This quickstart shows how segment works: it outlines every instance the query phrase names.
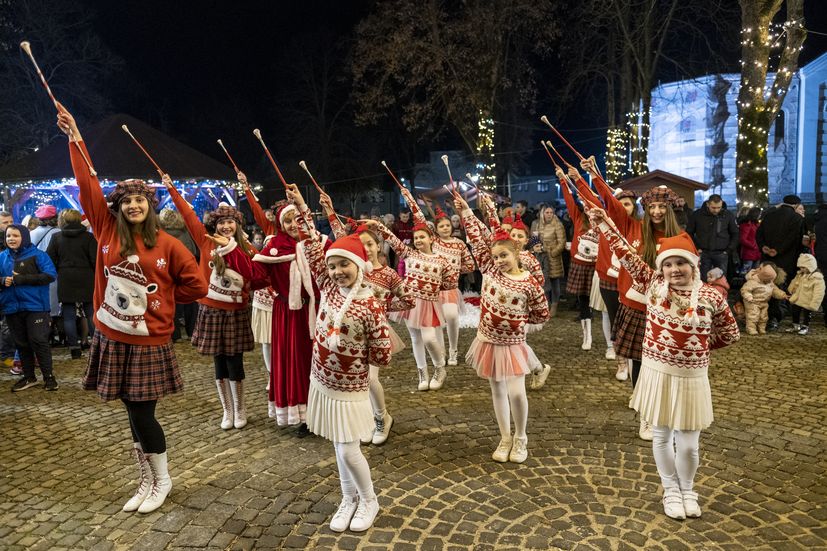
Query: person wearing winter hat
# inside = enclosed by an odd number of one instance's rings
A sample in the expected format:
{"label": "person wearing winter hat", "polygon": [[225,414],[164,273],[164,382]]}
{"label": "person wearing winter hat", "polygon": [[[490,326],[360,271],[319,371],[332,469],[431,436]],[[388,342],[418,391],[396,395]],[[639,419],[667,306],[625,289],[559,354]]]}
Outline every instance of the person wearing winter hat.
{"label": "person wearing winter hat", "polygon": [[163,181],[192,238],[199,250],[199,264],[203,277],[210,282],[207,296],[199,300],[199,309],[191,340],[200,354],[213,356],[216,386],[223,413],[220,426],[223,430],[243,428],[248,423],[244,394],[244,372],[243,354],[254,349],[251,319],[250,293],[267,285],[267,275],[261,266],[252,262],[254,249],[244,235],[244,217],[240,211],[223,202],[210,214],[208,226],[202,223],[195,212],[175,188],[169,175],[164,175]]}
{"label": "person wearing winter hat", "polygon": [[[455,209],[462,214],[474,256],[483,275],[480,309],[481,313],[477,333],[466,355],[466,362],[483,378],[488,379],[491,389],[494,410],[501,438],[492,456],[493,461],[521,463],[528,458],[527,435],[528,403],[525,385],[525,375],[534,372],[544,372],[547,377],[550,366],[544,366],[526,342],[526,324],[544,324],[549,318],[548,303],[541,284],[519,265],[519,251],[523,248],[500,227],[492,234],[476,216],[459,194],[454,194]],[[513,414],[515,431],[511,433],[511,418]]]}
{"label": "person wearing winter hat", "polygon": [[[37,226],[31,230],[31,239],[33,244],[40,250],[46,252],[50,244],[53,237],[60,234],[60,230],[57,226],[58,222],[58,212],[55,206],[51,205],[41,205],[35,210],[34,217],[37,221]],[[53,327],[58,327],[58,318],[61,312],[61,308],[58,293],[58,284],[56,278],[49,286],[50,310],[51,321],[53,322]],[[57,331],[51,331],[56,335]]]}
{"label": "person wearing winter hat", "polygon": [[46,253],[38,249],[31,243],[29,231],[25,226],[13,224],[7,227],[4,233],[6,248],[0,255],[0,309],[5,315],[21,359],[23,375],[11,388],[14,393],[39,384],[35,374],[35,359],[40,366],[46,390],[58,390],[58,384],[53,374],[51,350],[49,340],[50,325],[49,320],[49,300],[48,285],[58,277],[54,265]]}
{"label": "person wearing winter hat", "polygon": [[[380,262],[380,237],[364,224],[356,226],[352,231],[358,235],[365,249],[367,258],[373,269],[364,275],[365,282],[373,289],[374,295],[385,310],[386,320],[388,312],[403,312],[414,307],[414,297],[409,294],[404,281],[395,270]],[[384,389],[379,379],[379,366],[370,365],[369,395],[376,427],[372,435],[363,436],[362,443],[384,444],[388,439],[394,420],[387,410]],[[341,222],[333,207],[331,198],[325,193],[320,193],[320,203],[337,240],[348,236],[347,229]],[[388,324],[388,332],[392,347],[391,351],[393,356],[406,347],[404,343],[390,324]]]}
{"label": "person wearing winter hat", "polygon": [[619,235],[610,228],[601,209],[591,209],[589,215],[594,226],[605,235],[619,260],[641,288],[646,300],[645,335],[640,376],[629,403],[653,428],[653,453],[663,489],[663,506],[666,516],[677,519],[702,516],[694,481],[699,462],[699,440],[701,431],[713,422],[712,399],[708,376],[709,357],[712,350],[730,345],[739,339],[738,325],[725,299],[711,286],[700,281],[699,256],[691,237],[685,233],[662,239],[653,269],[636,253],[628,248]]}
{"label": "person wearing winter hat", "polygon": [[314,433],[333,442],[343,495],[342,500],[330,523],[330,529],[339,533],[347,529],[359,533],[371,527],[379,510],[368,463],[360,449],[360,438],[374,432],[374,418],[369,397],[370,366],[386,367],[391,361],[391,345],[383,306],[375,296],[370,285],[365,283],[365,274],[373,270],[359,234],[354,234],[338,239],[325,251],[303,198],[296,185],[289,185],[285,193],[298,209],[297,222],[302,233],[309,236],[304,251],[310,270],[318,284],[322,297],[314,333],[313,354],[307,412],[307,427]]}
{"label": "person wearing winter hat", "polygon": [[131,431],[133,455],[139,467],[139,484],[134,496],[122,507],[124,511],[151,512],[161,507],[172,488],[172,480],[169,474],[165,434],[154,413],[159,398],[183,390],[183,383],[171,340],[176,302],[192,302],[204,296],[208,288],[192,254],[176,239],[160,230],[155,209],[158,203],[155,191],[141,180],[120,181],[105,199],[98,177],[92,174],[86,161],[91,158],[73,117],[58,103],[58,126],[69,138],[70,161],[79,189],[79,199],[99,245],[95,269],[95,291],[93,299],[97,327],[90,347],[88,365],[82,380],[83,389],[96,391],[104,401],[120,399],[126,407]]}
{"label": "person wearing winter hat", "polygon": [[742,287],[740,292],[743,300],[746,319],[746,330],[749,335],[765,334],[767,328],[769,303],[770,299],[783,300],[789,296],[778,286],[784,282],[786,275],[784,271],[771,262],[763,261],[757,268],[749,272],[746,276],[746,282]]}
{"label": "person wearing winter hat", "polygon": [[790,298],[793,322],[792,331],[802,335],[808,334],[811,316],[812,312],[817,312],[825,296],[825,283],[823,274],[819,271],[816,259],[812,254],[801,254],[797,260],[798,271],[789,286]]}

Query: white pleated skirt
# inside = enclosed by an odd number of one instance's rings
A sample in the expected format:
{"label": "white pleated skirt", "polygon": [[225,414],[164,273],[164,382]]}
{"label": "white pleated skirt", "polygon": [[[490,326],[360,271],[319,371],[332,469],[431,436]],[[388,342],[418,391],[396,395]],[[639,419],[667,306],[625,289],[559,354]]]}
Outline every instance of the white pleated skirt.
{"label": "white pleated skirt", "polygon": [[672,429],[683,430],[702,430],[710,426],[713,421],[711,390],[706,372],[699,376],[686,377],[668,374],[648,366],[644,357],[638,380],[630,400],[630,407],[639,412],[642,419],[654,426],[666,426]]}
{"label": "white pleated skirt", "polygon": [[358,393],[354,400],[339,400],[332,397],[327,393],[324,386],[311,376],[308,400],[306,422],[309,430],[317,435],[337,443],[353,442],[372,435],[376,427],[368,391]]}
{"label": "white pleated skirt", "polygon": [[254,342],[261,344],[271,344],[272,324],[272,311],[259,308],[254,305],[252,309],[251,322]]}
{"label": "white pleated skirt", "polygon": [[606,311],[607,309],[600,293],[600,286],[597,271],[595,271],[593,275],[591,289],[590,288],[589,304],[592,309],[600,311]]}

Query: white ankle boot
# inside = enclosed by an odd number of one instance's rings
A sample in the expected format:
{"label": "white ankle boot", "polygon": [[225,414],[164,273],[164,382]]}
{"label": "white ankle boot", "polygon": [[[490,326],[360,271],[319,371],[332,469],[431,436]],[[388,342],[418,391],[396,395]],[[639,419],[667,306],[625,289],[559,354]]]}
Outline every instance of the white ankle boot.
{"label": "white ankle boot", "polygon": [[137,490],[133,497],[128,500],[122,509],[125,512],[133,512],[137,510],[144,501],[149,493],[152,482],[152,475],[148,460],[142,450],[140,443],[133,443],[133,454],[137,461],[139,469],[139,485]]}
{"label": "white ankle boot", "polygon": [[230,392],[226,379],[216,379],[216,385],[218,394],[223,410],[223,415],[220,427],[225,430],[232,428],[234,423],[233,408],[232,408]]}
{"label": "white ankle boot", "polygon": [[433,375],[429,383],[429,390],[437,390],[441,389],[447,376],[447,372],[444,366],[436,366]]}
{"label": "white ankle boot", "polygon": [[629,374],[629,362],[624,358],[617,358],[617,370],[615,376],[616,379],[620,381],[624,381],[628,380]]}
{"label": "white ankle boot", "polygon": [[458,361],[457,357],[459,352],[455,349],[449,349],[449,356],[447,361],[447,365],[450,366],[454,366],[458,365]]}
{"label": "white ankle boot", "polygon": [[530,381],[529,385],[530,389],[535,390],[543,387],[545,383],[550,372],[551,368],[549,364],[543,364],[542,369],[538,371],[531,374]]}
{"label": "white ankle boot", "polygon": [[581,347],[582,350],[590,350],[592,343],[592,336],[591,331],[592,319],[585,319],[581,321],[581,326],[583,334],[583,341]]}
{"label": "white ankle boot", "polygon": [[653,441],[653,429],[652,425],[642,419],[640,421],[639,436],[642,440],[647,441]]}
{"label": "white ankle boot", "polygon": [[240,429],[247,425],[246,412],[246,408],[244,398],[244,385],[243,381],[234,381],[230,380],[229,385],[231,390],[233,406],[233,412],[234,420],[233,425],[236,429]]}
{"label": "white ankle boot", "polygon": [[168,473],[167,460],[167,452],[157,454],[145,454],[148,459],[152,477],[152,481],[149,494],[140,505],[138,509],[138,513],[149,513],[161,507],[172,488],[172,480]]}
{"label": "white ankle boot", "polygon": [[608,345],[605,355],[605,359],[610,360],[615,360],[617,356],[616,355],[615,351],[612,345],[610,345],[609,347]]}
{"label": "white ankle boot", "polygon": [[418,391],[424,391],[429,389],[429,377],[428,370],[427,366],[423,368],[418,368],[419,381],[418,386]]}

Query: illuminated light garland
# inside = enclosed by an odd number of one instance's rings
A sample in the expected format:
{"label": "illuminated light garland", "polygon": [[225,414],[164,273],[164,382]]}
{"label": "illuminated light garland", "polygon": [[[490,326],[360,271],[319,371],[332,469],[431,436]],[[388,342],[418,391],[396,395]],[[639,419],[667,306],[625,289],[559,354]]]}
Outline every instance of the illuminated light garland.
{"label": "illuminated light garland", "polygon": [[621,128],[609,128],[607,132],[606,159],[606,172],[608,184],[616,185],[619,183],[625,170],[626,158],[625,146],[627,138],[627,133]]}
{"label": "illuminated light garland", "polygon": [[495,132],[494,121],[490,116],[486,116],[484,112],[480,109],[478,120],[478,126],[477,149],[476,154],[477,162],[475,166],[476,171],[479,176],[479,186],[484,189],[490,191],[496,191],[496,186],[494,144]]}

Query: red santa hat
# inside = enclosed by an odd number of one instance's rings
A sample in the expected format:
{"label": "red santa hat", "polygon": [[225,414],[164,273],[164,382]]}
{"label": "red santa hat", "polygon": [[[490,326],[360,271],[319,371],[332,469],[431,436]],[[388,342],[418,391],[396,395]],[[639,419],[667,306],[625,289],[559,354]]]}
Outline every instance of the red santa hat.
{"label": "red santa hat", "polygon": [[515,219],[511,226],[511,230],[515,229],[523,231],[528,235],[528,229],[522,220],[521,216],[517,213]]}
{"label": "red santa hat", "polygon": [[414,233],[418,231],[424,231],[426,232],[430,235],[432,235],[432,232],[430,228],[426,223],[422,222],[415,224],[412,229],[412,233]]}
{"label": "red santa hat", "polygon": [[493,242],[503,241],[507,240],[511,240],[509,233],[504,230],[501,226],[498,226],[494,232],[493,237]]}
{"label": "red santa hat", "polygon": [[435,222],[440,220],[444,218],[450,220],[450,217],[438,206],[436,206],[435,211],[435,219],[434,217]]}
{"label": "red santa hat", "polygon": [[276,216],[280,229],[283,229],[284,219],[287,214],[291,212],[297,212],[297,209],[295,205],[290,203],[280,206],[277,212]]}
{"label": "red santa hat", "polygon": [[506,225],[508,225],[513,227],[514,221],[514,220],[511,215],[507,215],[502,219],[501,224]]}
{"label": "red santa hat", "polygon": [[42,220],[49,219],[53,218],[57,216],[57,210],[55,206],[51,205],[40,205],[36,210],[34,214],[36,218]]}

